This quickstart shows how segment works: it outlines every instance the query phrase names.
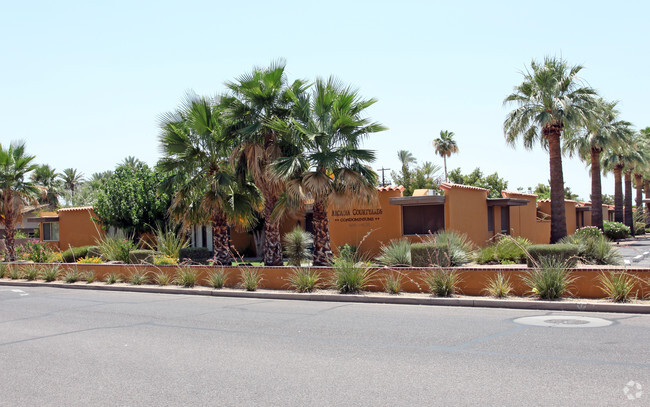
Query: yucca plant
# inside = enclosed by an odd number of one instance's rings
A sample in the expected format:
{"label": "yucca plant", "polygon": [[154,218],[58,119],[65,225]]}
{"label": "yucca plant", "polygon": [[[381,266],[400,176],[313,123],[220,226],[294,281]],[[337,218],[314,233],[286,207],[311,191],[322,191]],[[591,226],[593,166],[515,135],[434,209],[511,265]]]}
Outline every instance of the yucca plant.
{"label": "yucca plant", "polygon": [[320,274],[316,270],[309,268],[298,267],[294,267],[291,274],[289,276],[289,285],[298,292],[311,292],[317,288],[320,281]]}
{"label": "yucca plant", "polygon": [[366,263],[360,262],[356,263],[350,260],[342,258],[338,258],[333,262],[334,275],[333,286],[342,293],[357,293],[367,288],[371,283],[374,274],[371,269]]}
{"label": "yucca plant", "polygon": [[224,287],[227,280],[227,273],[223,267],[214,271],[208,275],[208,281],[211,286],[216,289],[219,289]]}
{"label": "yucca plant", "polygon": [[504,298],[509,296],[513,289],[510,278],[502,273],[498,273],[489,280],[487,285],[484,291],[488,293],[488,294],[497,298]]}
{"label": "yucca plant", "polygon": [[308,261],[311,257],[309,249],[313,244],[313,238],[311,234],[305,231],[297,225],[293,230],[285,234],[283,238],[283,248],[285,256],[289,259],[288,264],[292,266],[300,267],[303,261]]}
{"label": "yucca plant", "polygon": [[37,277],[38,279],[39,271],[38,267],[34,265],[31,265],[24,269],[23,274],[23,278],[29,281],[34,281]]}
{"label": "yucca plant", "polygon": [[398,294],[401,292],[402,274],[398,271],[392,270],[386,274],[384,281],[384,290],[390,294]]}
{"label": "yucca plant", "polygon": [[166,286],[170,284],[172,280],[172,279],[169,274],[166,273],[162,271],[158,271],[160,272],[155,273],[153,278],[155,283],[160,286]]}
{"label": "yucca plant", "polygon": [[60,268],[57,264],[52,266],[47,266],[42,269],[42,277],[46,282],[50,282],[55,281],[58,277],[60,272]]}
{"label": "yucca plant", "polygon": [[143,270],[135,269],[131,274],[129,277],[129,282],[133,285],[141,285],[147,283],[149,279],[149,274]]}
{"label": "yucca plant", "polygon": [[460,274],[454,270],[447,270],[438,268],[424,275],[424,279],[432,293],[441,297],[448,297],[456,293],[458,289],[458,285],[462,280]]}
{"label": "yucca plant", "polygon": [[[157,227],[154,232],[155,240],[155,247],[147,242],[146,244],[150,249],[154,250],[163,255],[173,259],[178,259],[179,257],[180,250],[189,247],[189,241],[186,236],[181,233],[175,233],[171,228]],[[169,262],[164,264],[170,264]]]}
{"label": "yucca plant", "polygon": [[616,302],[626,302],[633,298],[631,295],[635,282],[632,276],[622,271],[618,272],[613,271],[608,273],[602,273],[599,277],[600,284],[599,288],[608,296],[606,297]]}
{"label": "yucca plant", "polygon": [[183,266],[178,268],[175,281],[179,285],[189,288],[194,287],[197,282],[198,277],[198,273],[195,269],[190,266]]}
{"label": "yucca plant", "polygon": [[251,267],[242,267],[241,272],[242,287],[248,291],[256,291],[262,279],[262,275],[261,271],[255,268]]}
{"label": "yucca plant", "polygon": [[129,252],[134,249],[133,240],[133,235],[126,235],[121,232],[119,232],[112,236],[106,235],[100,239],[96,239],[96,243],[100,252],[102,257],[110,261],[121,261],[125,263],[129,263]]}
{"label": "yucca plant", "polygon": [[542,299],[546,299],[550,300],[559,298],[569,291],[569,287],[576,279],[569,271],[567,262],[555,257],[543,257],[539,259],[539,268],[533,270],[527,273],[522,279],[532,293],[538,296]]}
{"label": "yucca plant", "polygon": [[375,259],[379,264],[392,267],[407,267],[411,266],[411,243],[406,239],[397,239],[392,241],[387,245],[382,245],[380,255]]}

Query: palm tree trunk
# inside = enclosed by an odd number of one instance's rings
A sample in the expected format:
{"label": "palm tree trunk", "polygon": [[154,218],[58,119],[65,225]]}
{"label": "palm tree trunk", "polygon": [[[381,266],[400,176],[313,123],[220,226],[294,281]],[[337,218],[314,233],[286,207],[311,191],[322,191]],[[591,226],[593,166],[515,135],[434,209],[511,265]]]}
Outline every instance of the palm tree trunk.
{"label": "palm tree trunk", "polygon": [[591,153],[591,222],[592,226],[597,227],[603,231],[602,195],[600,165],[600,150],[591,148]]}
{"label": "palm tree trunk", "polygon": [[325,204],[321,201],[316,201],[313,206],[313,224],[314,238],[313,236],[314,245],[313,266],[327,266],[331,264],[333,257],[330,245],[329,222],[327,216],[327,210]]}
{"label": "palm tree trunk", "polygon": [[5,221],[4,220],[5,228],[5,244],[7,252],[7,259],[10,261],[16,261],[15,238],[15,215],[13,209],[13,194],[11,190],[8,191],[3,191],[4,195]]}
{"label": "palm tree trunk", "polygon": [[624,176],[625,190],[625,194],[624,201],[625,199],[624,212],[624,222],[630,229],[633,236],[634,234],[634,224],[633,220],[632,199],[632,169],[625,171]]}
{"label": "palm tree trunk", "polygon": [[230,248],[230,235],[226,217],[223,213],[216,213],[211,220],[212,226],[213,248],[214,253],[213,258],[214,264],[219,265],[232,265],[233,257]]}
{"label": "palm tree trunk", "polygon": [[[650,195],[650,181],[646,180],[644,180],[644,187],[646,201],[650,199],[649,193]],[[649,202],[645,204],[645,210],[646,216],[645,220],[646,226],[650,224],[650,202]]]}
{"label": "palm tree trunk", "polygon": [[622,165],[617,165],[614,167],[615,193],[614,197],[615,203],[615,221],[618,222],[623,223],[624,218],[623,213],[623,198],[622,175]]}
{"label": "palm tree trunk", "polygon": [[445,175],[445,182],[448,182],[448,177],[446,161],[446,157],[447,156],[443,155],[443,159]]}
{"label": "palm tree trunk", "polygon": [[642,217],[644,209],[642,193],[643,189],[643,178],[642,174],[634,173],[634,179],[636,190],[636,197],[635,199],[636,211],[642,214],[636,218],[643,221],[644,217]]}
{"label": "palm tree trunk", "polygon": [[265,206],[263,215],[265,220],[264,229],[265,240],[264,243],[264,262],[265,266],[283,266],[280,230],[279,221],[272,220],[271,216],[277,201],[277,196],[270,196],[265,201]]}
{"label": "palm tree trunk", "polygon": [[561,150],[560,137],[561,129],[560,125],[546,126],[543,130],[544,134],[548,141],[550,161],[549,160],[550,172],[551,206],[551,230],[550,243],[555,243],[567,235],[565,211],[564,190]]}

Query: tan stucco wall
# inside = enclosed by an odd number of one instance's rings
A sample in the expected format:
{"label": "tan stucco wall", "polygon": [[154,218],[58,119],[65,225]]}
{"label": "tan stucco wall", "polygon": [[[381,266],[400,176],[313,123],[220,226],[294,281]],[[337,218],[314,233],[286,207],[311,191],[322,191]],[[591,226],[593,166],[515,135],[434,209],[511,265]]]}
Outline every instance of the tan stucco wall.
{"label": "tan stucco wall", "polygon": [[90,245],[96,245],[96,239],[101,239],[105,234],[100,225],[95,223],[93,219],[95,216],[93,209],[82,209],[78,210],[58,210],[59,222],[59,249],[66,250],[71,247],[76,247]]}
{"label": "tan stucco wall", "polygon": [[[445,229],[455,231],[466,234],[473,243],[479,246],[485,246],[488,239],[491,239],[491,234],[488,230],[487,204],[486,202],[488,191],[455,187],[445,189]],[[500,215],[495,217],[495,227],[497,230],[500,226]]]}

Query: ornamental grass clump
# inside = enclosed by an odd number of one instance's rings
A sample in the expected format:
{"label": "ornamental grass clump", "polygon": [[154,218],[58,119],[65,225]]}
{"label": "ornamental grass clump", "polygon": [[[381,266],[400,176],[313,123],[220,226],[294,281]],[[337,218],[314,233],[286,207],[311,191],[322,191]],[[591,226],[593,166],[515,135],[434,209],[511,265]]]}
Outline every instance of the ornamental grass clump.
{"label": "ornamental grass clump", "polygon": [[23,278],[29,281],[32,281],[37,279],[39,275],[39,269],[36,265],[31,265],[24,269],[23,276]]}
{"label": "ornamental grass clump", "polygon": [[402,279],[402,274],[398,271],[392,270],[387,273],[384,279],[383,284],[384,291],[388,292],[387,293],[395,295],[401,293]]}
{"label": "ornamental grass clump", "polygon": [[44,281],[49,282],[55,281],[58,277],[60,272],[60,268],[57,264],[52,266],[47,266],[43,268],[41,272],[41,276]]}
{"label": "ornamental grass clump", "polygon": [[221,267],[208,275],[208,281],[211,286],[216,289],[220,289],[224,287],[227,281],[228,277],[225,268]]}
{"label": "ornamental grass clump", "polygon": [[630,275],[622,271],[617,272],[613,271],[608,273],[602,273],[599,277],[600,284],[599,287],[608,298],[616,302],[626,302],[634,298],[631,294],[635,284],[634,278]]}
{"label": "ornamental grass clump", "polygon": [[440,297],[449,297],[456,293],[459,284],[462,280],[460,274],[455,270],[446,270],[438,268],[424,275],[424,279],[428,286],[431,293]]}
{"label": "ornamental grass clump", "polygon": [[497,273],[494,277],[490,278],[486,287],[484,290],[486,292],[490,295],[497,298],[504,298],[509,296],[513,289],[512,285],[508,276],[507,276],[502,273]]}
{"label": "ornamental grass clump", "polygon": [[423,239],[422,243],[415,243],[411,245],[411,253],[412,265],[418,267],[432,267],[430,266],[444,267],[459,266],[469,261],[474,247],[467,235],[452,231],[440,231]]}
{"label": "ornamental grass clump", "polygon": [[584,263],[600,265],[620,265],[622,261],[621,255],[605,236],[596,228],[596,232],[592,231],[592,228],[582,228],[573,235],[563,238],[560,242],[566,244],[571,244],[576,246],[578,250],[577,255]]}
{"label": "ornamental grass clump", "polygon": [[111,285],[116,283],[119,282],[120,279],[118,274],[114,273],[111,273],[107,275],[105,280],[106,284]]}
{"label": "ornamental grass clump", "polygon": [[84,274],[84,280],[85,280],[87,284],[93,283],[95,280],[95,272],[93,271],[89,271]]}
{"label": "ornamental grass clump", "polygon": [[283,238],[283,248],[285,256],[289,259],[288,264],[291,266],[300,267],[303,261],[308,261],[311,257],[310,248],[313,247],[313,236],[298,226],[296,226],[293,230],[285,234]]}
{"label": "ornamental grass clump", "polygon": [[198,278],[198,273],[195,269],[190,266],[181,266],[177,271],[175,280],[178,285],[189,288],[193,287],[196,285]]}
{"label": "ornamental grass clump", "polygon": [[370,267],[366,264],[368,263],[356,262],[343,258],[337,258],[333,263],[334,275],[332,285],[342,293],[357,293],[365,289],[371,285],[371,281],[374,275]]}
{"label": "ornamental grass clump", "polygon": [[9,272],[8,274],[10,279],[20,279],[22,276],[22,272],[20,268],[16,267],[11,267],[9,268]]}
{"label": "ornamental grass clump", "polygon": [[158,271],[160,272],[155,273],[153,279],[156,284],[160,286],[165,286],[169,285],[172,281],[172,279],[169,274],[166,273],[162,271]]}
{"label": "ornamental grass clump", "polygon": [[129,264],[129,252],[134,249],[133,239],[132,235],[127,236],[120,232],[119,232],[112,236],[106,235],[101,239],[96,239],[97,245],[102,257],[110,261],[120,261]]}
{"label": "ornamental grass clump", "polygon": [[64,274],[63,280],[67,283],[74,283],[80,280],[81,280],[81,275],[79,271],[78,271],[76,267],[71,268],[73,269],[67,270],[69,271]]}
{"label": "ornamental grass clump", "polygon": [[[162,255],[171,258],[178,259],[180,256],[180,251],[185,248],[189,247],[189,241],[186,236],[181,233],[175,233],[172,229],[160,227],[157,227],[154,232],[155,242],[155,246],[148,243],[146,244],[150,249],[155,250]],[[178,264],[177,263],[164,263],[167,264]]]}
{"label": "ornamental grass clump", "polygon": [[392,241],[387,245],[382,245],[380,254],[376,259],[377,263],[385,266],[394,267],[407,267],[411,266],[411,243],[406,239],[397,239]]}
{"label": "ornamental grass clump", "polygon": [[8,270],[9,268],[7,264],[0,263],[0,278],[4,278],[6,274],[7,276],[8,274]]}
{"label": "ornamental grass clump", "polygon": [[256,291],[262,279],[262,272],[258,269],[252,267],[248,267],[244,266],[241,270],[241,286],[247,291]]}
{"label": "ornamental grass clump", "polygon": [[135,269],[131,274],[129,277],[129,282],[133,285],[141,285],[147,283],[149,279],[149,273],[142,270]]}
{"label": "ornamental grass clump", "polygon": [[317,288],[320,281],[320,274],[316,270],[309,268],[298,267],[294,267],[291,273],[288,278],[289,280],[289,285],[298,292],[312,292]]}
{"label": "ornamental grass clump", "polygon": [[541,299],[551,300],[561,298],[564,294],[569,293],[569,286],[577,279],[568,271],[569,265],[566,261],[556,257],[542,257],[539,261],[539,268],[532,270],[521,278],[532,294],[537,295]]}

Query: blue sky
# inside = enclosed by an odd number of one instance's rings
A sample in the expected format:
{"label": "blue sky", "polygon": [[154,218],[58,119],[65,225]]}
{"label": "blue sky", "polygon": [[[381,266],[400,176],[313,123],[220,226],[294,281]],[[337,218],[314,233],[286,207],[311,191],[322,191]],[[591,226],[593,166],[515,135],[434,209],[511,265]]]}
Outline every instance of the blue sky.
{"label": "blue sky", "polygon": [[[606,99],[620,101],[621,117],[639,128],[650,126],[648,99],[650,91],[648,43],[650,6],[641,1],[613,2],[587,1],[506,2],[348,1],[317,2],[295,1],[264,1],[232,2],[206,1],[4,2],[0,16],[0,42],[2,54],[0,69],[0,143],[21,138],[27,142],[28,152],[59,170],[75,166],[87,175],[112,168],[130,154],[154,165],[158,158],[158,116],[177,107],[187,90],[210,95],[225,91],[222,83],[278,58],[285,58],[290,79],[334,76],[360,89],[361,95],[379,99],[370,111],[371,118],[389,127],[389,131],[369,137],[365,146],[378,152],[374,167],[398,168],[397,149],[410,150],[420,162],[431,161],[442,166],[442,160],[435,156],[431,142],[443,128],[454,132],[461,152],[448,160],[449,168],[461,167],[464,173],[479,167],[487,174],[496,171],[509,182],[509,189],[532,186],[549,179],[548,157],[539,147],[531,151],[505,146],[502,123],[508,110],[501,103],[521,78],[520,72],[533,60],[549,55],[560,56],[572,64],[584,64],[583,77]],[[577,159],[564,158],[565,182],[572,190],[588,200],[590,182],[586,166]],[[613,193],[613,177],[604,178],[604,193]]]}

